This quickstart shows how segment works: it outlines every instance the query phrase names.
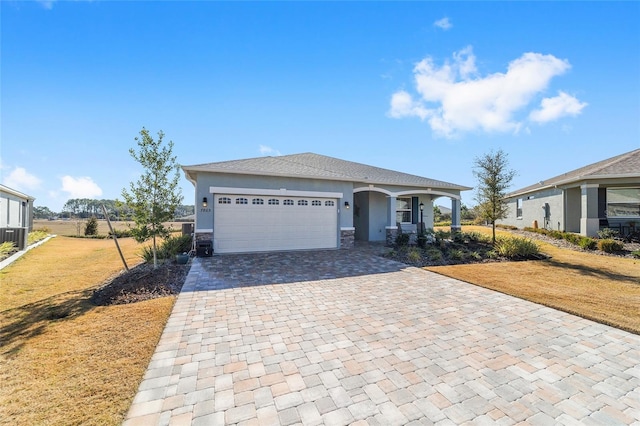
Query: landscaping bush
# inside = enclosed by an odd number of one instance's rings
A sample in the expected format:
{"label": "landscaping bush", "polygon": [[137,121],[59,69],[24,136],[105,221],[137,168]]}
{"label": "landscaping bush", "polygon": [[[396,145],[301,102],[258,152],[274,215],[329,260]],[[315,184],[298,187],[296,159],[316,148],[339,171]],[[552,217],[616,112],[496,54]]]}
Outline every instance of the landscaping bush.
{"label": "landscaping bush", "polygon": [[422,255],[420,250],[415,248],[410,248],[407,254],[407,256],[408,260],[413,263],[417,263],[421,261],[422,259]]}
{"label": "landscaping bush", "polygon": [[488,243],[491,239],[491,237],[485,234],[484,234],[477,232],[462,232],[463,239],[466,241],[475,242],[481,242]]}
{"label": "landscaping bush", "polygon": [[578,244],[580,247],[586,250],[595,250],[597,246],[597,241],[594,239],[587,237],[580,237]]}
{"label": "landscaping bush", "polygon": [[85,225],[84,234],[86,236],[94,236],[98,235],[98,222],[96,217],[92,216],[87,221]]}
{"label": "landscaping bush", "polygon": [[16,245],[12,242],[8,241],[1,244],[0,245],[0,259],[4,259],[4,258],[9,256],[12,252],[16,250]]}
{"label": "landscaping bush", "polygon": [[110,230],[108,234],[109,238],[112,238],[115,233],[116,238],[128,238],[132,237],[132,233],[130,229],[114,229],[112,233]]}
{"label": "landscaping bush", "polygon": [[597,242],[597,248],[602,251],[608,253],[613,253],[617,251],[621,251],[624,247],[622,243],[619,242],[612,239],[602,239]]}
{"label": "landscaping bush", "polygon": [[597,234],[600,239],[614,239],[618,237],[619,235],[619,231],[614,229],[608,228],[604,228],[600,230],[599,230]]}
{"label": "landscaping bush", "polygon": [[539,246],[534,241],[530,239],[515,237],[499,237],[496,241],[494,248],[494,252],[499,256],[512,260],[519,260],[539,258],[540,252]]}
{"label": "landscaping bush", "polygon": [[[183,253],[188,253],[191,249],[192,239],[190,235],[183,235],[181,236],[170,237],[162,241],[160,245],[158,246],[156,255],[158,260],[170,260],[174,259],[176,254]],[[140,255],[146,263],[153,263],[153,252],[152,247],[149,245],[142,247]]]}
{"label": "landscaping bush", "polygon": [[640,250],[635,250],[637,251],[632,251],[631,253],[633,257],[638,258],[640,259]]}
{"label": "landscaping bush", "polygon": [[449,259],[454,260],[460,260],[464,259],[464,253],[462,250],[456,249],[451,249],[448,254]]}
{"label": "landscaping bush", "polygon": [[499,228],[509,230],[515,230],[519,229],[515,226],[502,224],[496,224],[496,228]]}
{"label": "landscaping bush", "polygon": [[49,234],[49,232],[41,230],[36,230],[38,231],[33,231],[28,234],[27,239],[27,245],[30,245],[34,243],[42,240],[46,238]]}
{"label": "landscaping bush", "polygon": [[408,234],[401,233],[396,236],[395,240],[395,244],[397,247],[401,247],[406,246],[409,244],[410,235]]}

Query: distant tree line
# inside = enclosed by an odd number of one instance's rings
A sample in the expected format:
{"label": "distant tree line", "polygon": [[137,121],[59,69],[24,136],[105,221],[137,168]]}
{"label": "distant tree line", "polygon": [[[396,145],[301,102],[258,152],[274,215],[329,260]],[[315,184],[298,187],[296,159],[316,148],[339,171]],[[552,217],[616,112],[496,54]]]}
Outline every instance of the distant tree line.
{"label": "distant tree line", "polygon": [[[111,220],[131,220],[132,216],[132,209],[125,204],[116,200],[76,198],[78,199],[69,199],[64,205],[61,212],[55,212],[46,207],[34,206],[33,210],[35,219],[68,218],[75,218],[86,219],[91,217],[95,217],[99,219],[104,219],[104,213],[101,206],[104,205]],[[175,218],[179,218],[190,215],[195,213],[194,205],[179,205],[175,211]]]}

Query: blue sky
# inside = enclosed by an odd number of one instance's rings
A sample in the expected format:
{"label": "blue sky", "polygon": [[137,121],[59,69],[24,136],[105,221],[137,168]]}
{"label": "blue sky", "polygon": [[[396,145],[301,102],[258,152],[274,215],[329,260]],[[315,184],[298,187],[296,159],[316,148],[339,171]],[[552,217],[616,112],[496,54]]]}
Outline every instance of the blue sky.
{"label": "blue sky", "polygon": [[[518,171],[512,190],[612,156],[640,148],[640,2],[247,2],[1,1],[1,171],[3,184],[36,197],[35,204],[59,211],[69,198],[120,198],[121,190],[137,179],[142,168],[127,154],[143,125],[154,134],[163,129],[181,164],[188,165],[261,156],[313,152],[474,187],[473,158],[501,148],[508,153],[511,167]],[[181,185],[186,204],[193,204],[193,188],[181,172]],[[463,193],[463,203],[474,206],[473,191]]]}

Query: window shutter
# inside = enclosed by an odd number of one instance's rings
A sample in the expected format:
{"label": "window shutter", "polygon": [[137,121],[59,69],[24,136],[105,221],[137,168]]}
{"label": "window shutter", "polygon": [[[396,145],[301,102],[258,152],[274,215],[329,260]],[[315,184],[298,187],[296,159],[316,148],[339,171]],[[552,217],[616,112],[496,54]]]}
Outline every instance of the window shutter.
{"label": "window shutter", "polygon": [[419,223],[419,206],[418,197],[412,197],[412,224],[416,224]]}

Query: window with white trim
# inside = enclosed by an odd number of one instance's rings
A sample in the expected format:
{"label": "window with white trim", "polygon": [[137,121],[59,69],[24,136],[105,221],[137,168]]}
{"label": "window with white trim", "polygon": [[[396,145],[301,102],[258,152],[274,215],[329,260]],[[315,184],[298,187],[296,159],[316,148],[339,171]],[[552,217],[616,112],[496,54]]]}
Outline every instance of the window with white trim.
{"label": "window with white trim", "polygon": [[335,202],[330,200],[326,201],[325,202],[325,206],[329,206],[331,207],[335,206]]}
{"label": "window with white trim", "polygon": [[269,199],[268,202],[269,205],[279,205],[279,200],[277,199]]}
{"label": "window with white trim", "polygon": [[518,198],[516,201],[516,217],[518,218],[522,218],[523,216],[523,200],[522,198]]}
{"label": "window with white trim", "polygon": [[245,198],[236,198],[235,203],[238,204],[248,204],[248,200]]}
{"label": "window with white trim", "polygon": [[227,197],[221,197],[218,199],[218,203],[221,204],[231,204],[231,198]]}
{"label": "window with white trim", "polygon": [[308,205],[308,201],[306,200],[298,200],[298,206],[306,206]]}
{"label": "window with white trim", "polygon": [[323,203],[319,200],[313,200],[312,202],[312,206],[321,206],[322,204]]}
{"label": "window with white trim", "polygon": [[290,199],[286,199],[283,201],[283,205],[294,205],[294,201]]}
{"label": "window with white trim", "polygon": [[256,198],[252,199],[252,204],[255,205],[262,205],[264,204],[264,200],[260,198]]}
{"label": "window with white trim", "polygon": [[407,224],[412,223],[412,198],[396,198],[396,221],[401,224],[403,223]]}

